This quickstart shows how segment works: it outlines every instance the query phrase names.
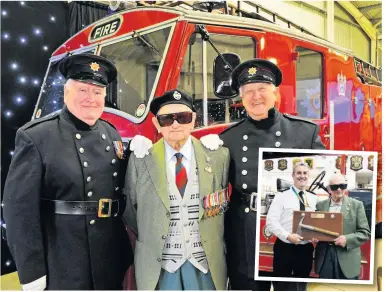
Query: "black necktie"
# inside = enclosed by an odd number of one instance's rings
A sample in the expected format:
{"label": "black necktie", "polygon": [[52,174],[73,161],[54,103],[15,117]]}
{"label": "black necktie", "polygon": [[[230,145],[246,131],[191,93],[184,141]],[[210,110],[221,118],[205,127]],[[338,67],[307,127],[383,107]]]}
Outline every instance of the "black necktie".
{"label": "black necktie", "polygon": [[300,196],[301,200],[299,200],[300,204],[300,211],[305,211],[304,198],[303,196],[304,192],[302,191],[299,192],[299,198]]}

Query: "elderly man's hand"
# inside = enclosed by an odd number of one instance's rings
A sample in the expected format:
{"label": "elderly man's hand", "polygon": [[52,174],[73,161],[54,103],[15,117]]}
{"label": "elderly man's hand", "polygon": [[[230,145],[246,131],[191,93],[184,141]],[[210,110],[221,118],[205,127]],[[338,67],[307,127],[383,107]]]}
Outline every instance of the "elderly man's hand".
{"label": "elderly man's hand", "polygon": [[299,235],[295,233],[296,234],[290,234],[287,238],[287,240],[294,244],[299,244],[303,239],[304,238]]}
{"label": "elderly man's hand", "polygon": [[130,145],[130,151],[133,151],[135,156],[138,158],[143,158],[147,155],[149,154],[149,150],[153,145],[151,140],[145,137],[140,135],[137,135],[131,140]]}
{"label": "elderly man's hand", "polygon": [[221,146],[223,145],[223,141],[221,140],[217,134],[209,134],[200,138],[201,143],[208,149],[212,150],[216,150]]}
{"label": "elderly man's hand", "polygon": [[340,235],[338,238],[334,239],[335,245],[340,246],[344,248],[346,245],[346,237],[344,235]]}

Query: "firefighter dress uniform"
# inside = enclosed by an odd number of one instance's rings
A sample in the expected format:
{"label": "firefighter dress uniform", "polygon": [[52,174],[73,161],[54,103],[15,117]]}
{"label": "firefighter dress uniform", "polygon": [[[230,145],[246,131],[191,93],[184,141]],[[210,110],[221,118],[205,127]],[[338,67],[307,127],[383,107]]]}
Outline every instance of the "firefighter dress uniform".
{"label": "firefighter dress uniform", "polygon": [[[227,263],[231,286],[233,280],[237,282],[252,282],[254,278],[255,264],[256,218],[257,191],[258,180],[258,156],[260,147],[306,149],[325,149],[318,135],[319,127],[310,121],[280,113],[275,107],[268,111],[268,117],[258,121],[248,117],[224,131],[220,136],[224,143],[224,147],[229,148],[231,158],[230,162],[229,177],[232,188],[230,207],[225,215],[225,238],[227,246]],[[257,82],[271,83],[277,86],[281,83],[282,76],[278,67],[272,63],[261,59],[256,59],[242,63],[232,72],[232,84],[237,90],[242,84]],[[269,289],[270,284],[266,287],[260,282],[261,289]],[[248,290],[247,286],[242,290]]]}
{"label": "firefighter dress uniform", "polygon": [[[126,204],[121,191],[127,163],[124,156],[121,139],[115,128],[106,121],[99,119],[92,127],[77,118],[64,106],[60,113],[52,114],[43,118],[29,122],[18,130],[16,136],[16,146],[4,189],[4,216],[7,227],[8,243],[16,264],[21,285],[30,283],[46,275],[47,289],[54,290],[104,290],[121,289],[125,271],[133,261],[133,255],[126,230],[121,217]],[[106,59],[96,56],[83,54],[69,57],[60,63],[60,70],[65,77],[102,86],[106,86],[116,75],[116,68]],[[95,73],[95,63],[100,66],[100,72]],[[93,62],[94,70],[90,69]]]}

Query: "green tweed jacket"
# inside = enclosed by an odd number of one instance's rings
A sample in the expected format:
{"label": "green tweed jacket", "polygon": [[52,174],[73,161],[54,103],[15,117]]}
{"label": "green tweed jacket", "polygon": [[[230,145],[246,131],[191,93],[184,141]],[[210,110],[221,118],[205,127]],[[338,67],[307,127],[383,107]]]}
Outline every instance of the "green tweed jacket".
{"label": "green tweed jacket", "polygon": [[[344,248],[337,246],[337,253],[338,259],[342,272],[348,278],[352,278],[358,276],[360,272],[361,258],[361,253],[360,246],[365,242],[370,239],[370,230],[366,216],[364,206],[362,202],[358,200],[345,196],[344,196],[341,209],[343,216],[343,234],[346,238],[346,247]],[[318,274],[322,267],[326,250],[326,245],[317,245],[315,253],[315,270]],[[317,202],[316,209],[318,211],[329,211],[330,199]]]}
{"label": "green tweed jacket", "polygon": [[[144,158],[137,158],[133,155],[130,156],[125,183],[125,192],[127,196],[127,205],[124,216],[130,226],[137,235],[135,254],[135,272],[137,288],[141,290],[154,290],[160,277],[162,253],[170,221],[170,206],[168,194],[165,155],[164,140],[160,139],[152,148],[149,155]],[[217,290],[226,290],[227,274],[225,257],[224,228],[224,214],[204,219],[203,220],[204,210],[202,202],[204,196],[228,187],[229,149],[221,147],[215,151],[207,150],[200,141],[192,137],[192,141],[198,170],[200,197],[199,216],[200,220],[199,224],[202,243],[206,254],[213,282]],[[211,171],[207,172],[210,166]]]}

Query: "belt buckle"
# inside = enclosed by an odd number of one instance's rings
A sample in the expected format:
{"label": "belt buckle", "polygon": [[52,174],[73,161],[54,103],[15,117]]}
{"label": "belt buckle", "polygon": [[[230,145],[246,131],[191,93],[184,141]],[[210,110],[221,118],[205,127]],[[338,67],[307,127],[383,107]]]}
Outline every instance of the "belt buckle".
{"label": "belt buckle", "polygon": [[[252,192],[250,199],[250,210],[257,212],[255,211],[257,211],[257,207],[255,207],[254,206],[254,200],[255,202],[254,198],[256,198],[256,202],[257,200],[258,194],[256,192]],[[256,206],[257,206],[257,201],[255,205]]]}
{"label": "belt buckle", "polygon": [[[98,217],[102,218],[106,218],[111,216],[112,203],[112,199],[104,199],[104,198],[99,200],[98,215]],[[108,204],[108,210],[106,215],[106,212],[105,214],[103,210],[105,206],[105,204]]]}

